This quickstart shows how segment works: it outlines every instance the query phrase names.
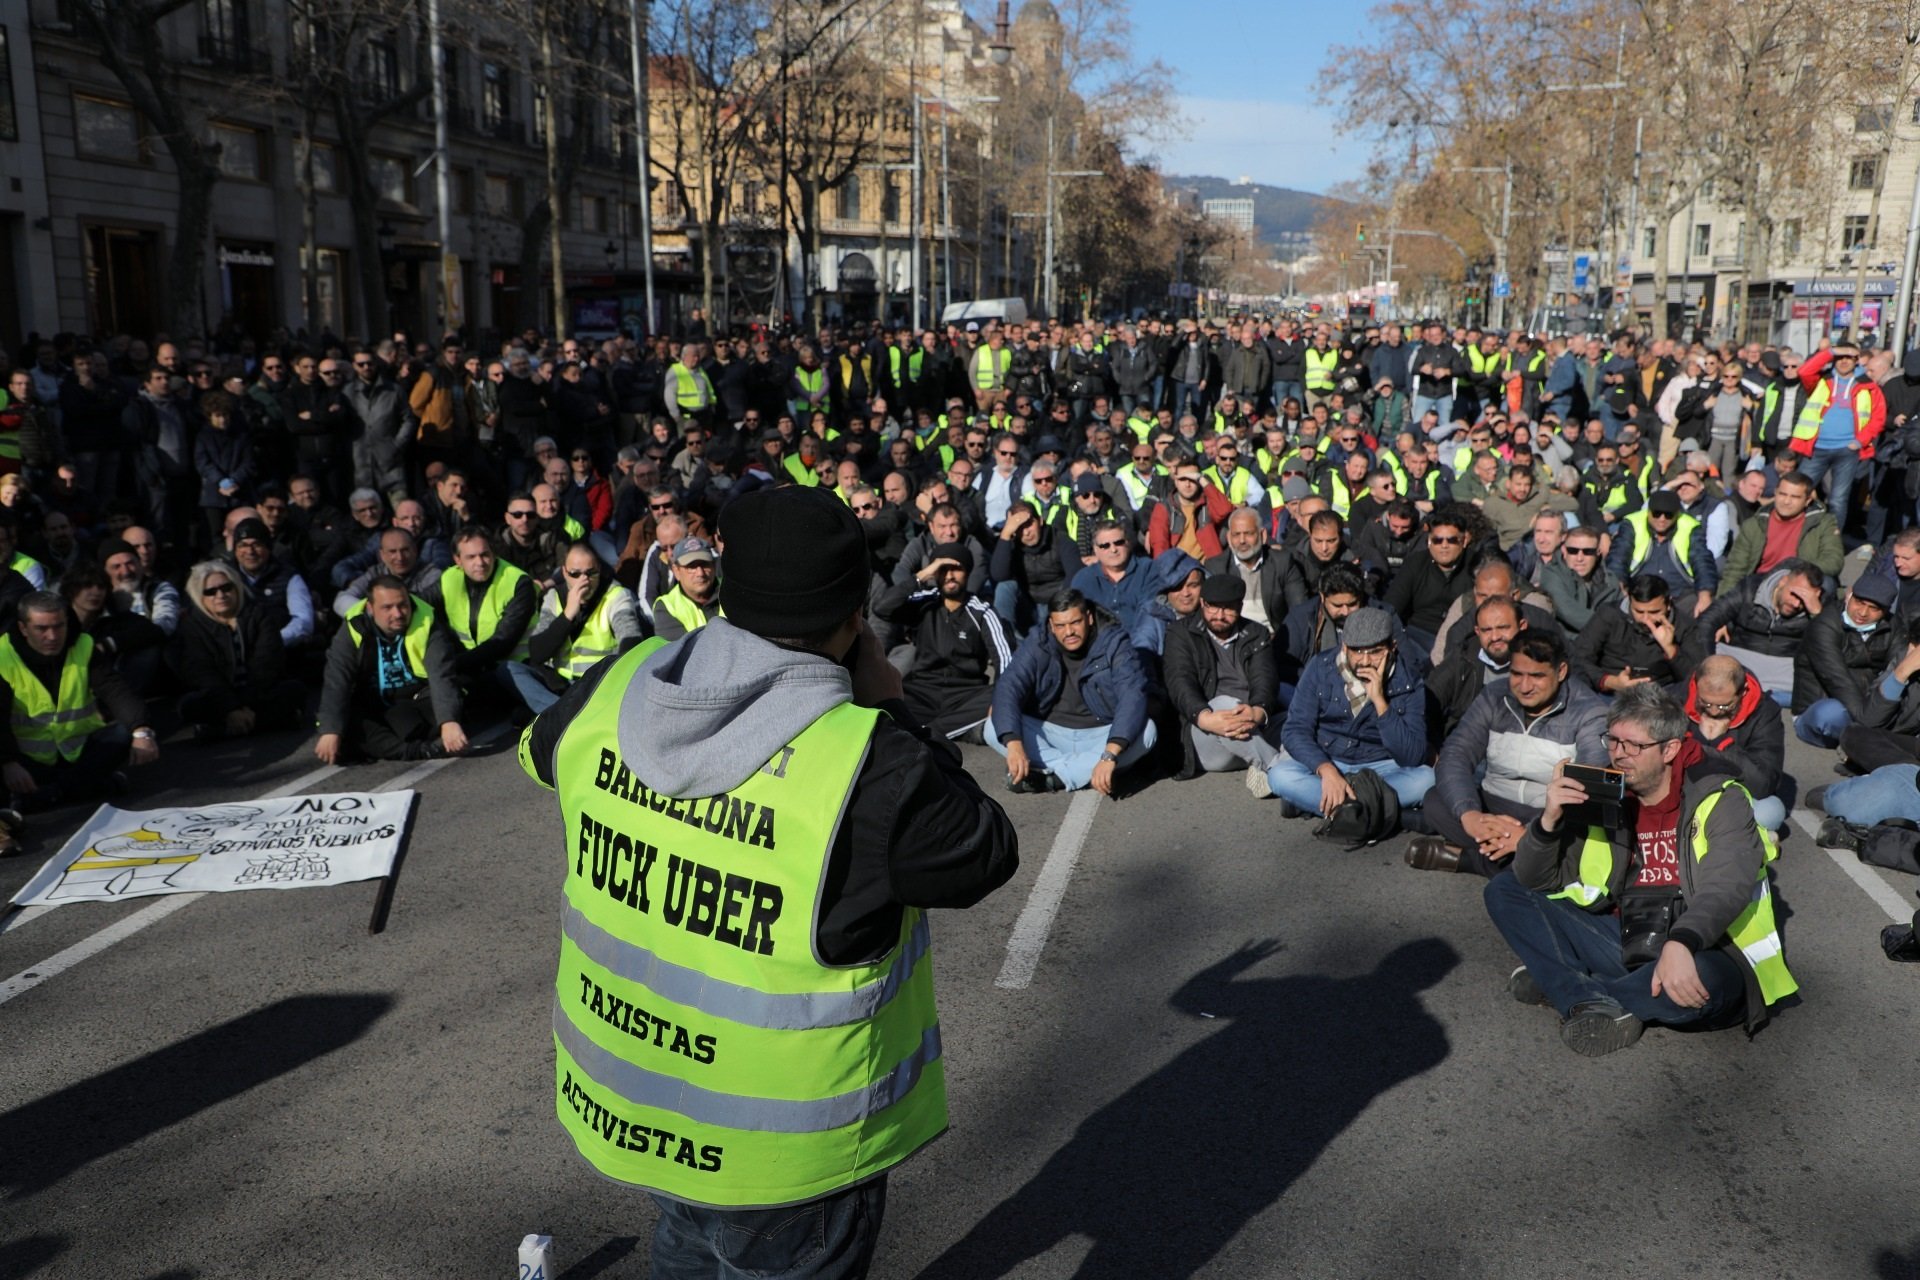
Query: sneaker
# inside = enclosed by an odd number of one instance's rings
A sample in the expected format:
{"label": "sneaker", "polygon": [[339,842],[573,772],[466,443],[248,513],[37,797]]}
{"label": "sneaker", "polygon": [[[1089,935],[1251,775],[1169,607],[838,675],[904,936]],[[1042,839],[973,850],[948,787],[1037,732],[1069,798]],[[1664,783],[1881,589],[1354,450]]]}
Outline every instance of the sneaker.
{"label": "sneaker", "polygon": [[1866,829],[1848,823],[1840,819],[1830,817],[1823,820],[1816,837],[1816,844],[1823,849],[1835,849],[1859,853]]}
{"label": "sneaker", "polygon": [[1803,802],[1808,808],[1820,813],[1825,813],[1824,803],[1827,788],[1824,784],[1810,789],[1803,798]]}
{"label": "sneaker", "polygon": [[1035,793],[1053,793],[1065,791],[1067,787],[1063,780],[1055,773],[1049,770],[1036,768],[1030,772],[1029,779],[1033,781]]}
{"label": "sneaker", "polygon": [[1306,812],[1282,796],[1278,797],[1280,805],[1280,816],[1284,819],[1294,819],[1307,816]]}
{"label": "sneaker", "polygon": [[1550,1002],[1525,965],[1516,968],[1510,975],[1506,985],[1506,990],[1515,1001],[1524,1005],[1548,1007]]}
{"label": "sneaker", "polygon": [[1644,1029],[1644,1023],[1610,998],[1578,1004],[1561,1024],[1561,1035],[1564,1043],[1575,1052],[1587,1057],[1601,1057],[1636,1044]]}
{"label": "sneaker", "polygon": [[1274,794],[1265,770],[1256,765],[1249,765],[1245,774],[1244,781],[1247,791],[1256,799],[1269,798]]}

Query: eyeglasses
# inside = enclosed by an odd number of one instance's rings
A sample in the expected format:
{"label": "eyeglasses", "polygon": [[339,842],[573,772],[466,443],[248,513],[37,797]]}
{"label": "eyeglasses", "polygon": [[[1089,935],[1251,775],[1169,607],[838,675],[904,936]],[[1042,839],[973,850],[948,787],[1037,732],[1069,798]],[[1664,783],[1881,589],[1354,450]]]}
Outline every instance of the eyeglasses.
{"label": "eyeglasses", "polygon": [[598,569],[594,568],[580,570],[572,570],[570,569],[565,571],[567,577],[573,579],[582,579],[597,576]]}
{"label": "eyeglasses", "polygon": [[1445,546],[1462,545],[1465,540],[1463,536],[1457,535],[1450,536],[1433,534],[1428,539],[1430,545]]}
{"label": "eyeglasses", "polygon": [[212,378],[213,374],[211,370],[203,369],[197,369],[192,372],[191,377],[195,380]]}
{"label": "eyeglasses", "polygon": [[1577,547],[1568,545],[1563,548],[1563,554],[1570,556],[1579,556],[1584,557],[1597,555],[1597,547]]}
{"label": "eyeglasses", "polygon": [[573,462],[591,462],[591,456],[583,453],[576,453],[571,455],[570,460]]}
{"label": "eyeglasses", "polygon": [[857,514],[868,514],[877,513],[880,509],[879,503],[860,503],[853,506],[852,510]]}
{"label": "eyeglasses", "polygon": [[1124,548],[1127,544],[1123,538],[1122,540],[1111,540],[1103,542],[1097,542],[1093,544],[1096,550],[1106,550]]}
{"label": "eyeglasses", "polygon": [[1738,705],[1736,702],[1716,703],[1710,703],[1703,700],[1699,704],[1699,709],[1704,715],[1717,719],[1729,718]]}
{"label": "eyeglasses", "polygon": [[510,509],[505,512],[507,519],[523,519],[531,517],[535,514],[533,509]]}
{"label": "eyeglasses", "polygon": [[1637,757],[1649,748],[1661,745],[1673,739],[1662,739],[1645,742],[1622,738],[1608,733],[1602,738],[1607,750],[1630,758]]}
{"label": "eyeglasses", "polygon": [[216,585],[210,585],[203,587],[201,595],[208,598],[234,594],[236,590],[232,583],[223,583]]}
{"label": "eyeglasses", "polygon": [[670,512],[675,509],[675,505],[673,501],[670,500],[661,502],[649,502],[649,509],[653,511]]}
{"label": "eyeglasses", "polygon": [[1018,449],[1000,449],[994,451],[998,457],[1013,458],[1018,456]]}
{"label": "eyeglasses", "polygon": [[354,368],[372,368],[372,360],[354,360],[352,363]]}
{"label": "eyeglasses", "polygon": [[1033,482],[1036,486],[1057,484],[1057,478],[1052,476],[1038,476],[1033,478]]}

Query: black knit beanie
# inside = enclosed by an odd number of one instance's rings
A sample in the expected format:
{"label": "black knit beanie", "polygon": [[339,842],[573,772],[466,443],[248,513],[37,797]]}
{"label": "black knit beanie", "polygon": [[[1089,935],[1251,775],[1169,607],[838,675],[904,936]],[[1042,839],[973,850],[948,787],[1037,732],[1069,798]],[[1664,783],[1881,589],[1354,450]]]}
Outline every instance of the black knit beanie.
{"label": "black knit beanie", "polygon": [[857,612],[866,601],[871,573],[865,538],[851,509],[828,490],[814,487],[788,486],[754,491],[726,505],[718,523],[723,546],[720,603],[728,621],[762,637],[797,638],[828,630]]}

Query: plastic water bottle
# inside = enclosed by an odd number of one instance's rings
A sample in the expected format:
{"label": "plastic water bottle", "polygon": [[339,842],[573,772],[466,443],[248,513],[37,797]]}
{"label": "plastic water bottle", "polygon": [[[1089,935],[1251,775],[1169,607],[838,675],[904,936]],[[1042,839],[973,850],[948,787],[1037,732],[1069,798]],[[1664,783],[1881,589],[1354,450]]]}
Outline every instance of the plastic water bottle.
{"label": "plastic water bottle", "polygon": [[517,1280],[554,1280],[555,1272],[551,1256],[552,1236],[530,1233],[524,1237],[519,1247]]}

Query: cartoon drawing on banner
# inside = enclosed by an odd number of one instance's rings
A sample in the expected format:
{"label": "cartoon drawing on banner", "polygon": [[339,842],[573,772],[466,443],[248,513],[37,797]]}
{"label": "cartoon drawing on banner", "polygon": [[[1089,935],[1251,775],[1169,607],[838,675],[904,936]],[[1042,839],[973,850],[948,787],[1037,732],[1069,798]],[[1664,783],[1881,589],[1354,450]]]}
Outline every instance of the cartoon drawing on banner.
{"label": "cartoon drawing on banner", "polygon": [[[260,818],[262,809],[246,805],[219,805],[203,808],[150,814],[136,829],[96,839],[75,858],[46,897],[142,894],[153,892],[157,886],[175,887],[174,876],[207,854],[211,843]],[[298,878],[262,873],[258,878]],[[325,876],[324,859],[320,876]]]}

